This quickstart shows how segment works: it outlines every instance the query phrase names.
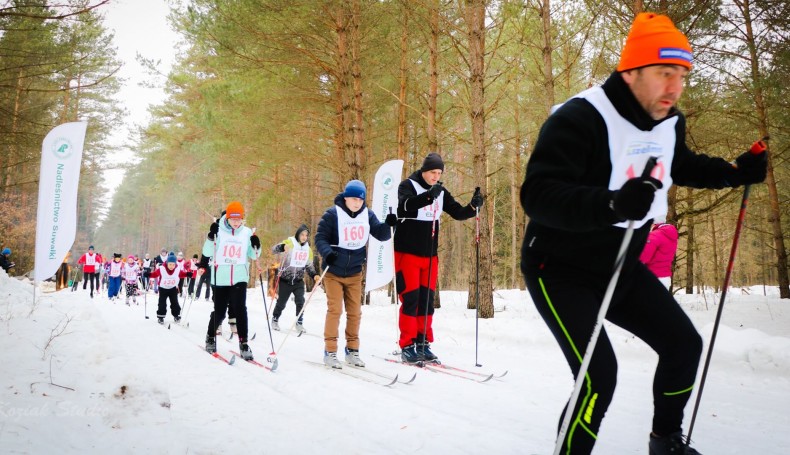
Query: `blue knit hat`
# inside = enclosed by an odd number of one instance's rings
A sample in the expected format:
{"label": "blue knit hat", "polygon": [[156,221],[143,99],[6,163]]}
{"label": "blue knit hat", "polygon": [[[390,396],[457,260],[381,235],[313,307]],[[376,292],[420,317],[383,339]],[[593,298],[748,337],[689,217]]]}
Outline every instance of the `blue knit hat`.
{"label": "blue knit hat", "polygon": [[172,252],[170,252],[167,257],[166,262],[171,263],[176,263],[177,261],[175,254]]}
{"label": "blue knit hat", "polygon": [[343,197],[357,197],[355,198],[365,199],[366,195],[366,189],[365,185],[362,181],[358,180],[350,180],[346,185],[343,193]]}
{"label": "blue knit hat", "polygon": [[7,248],[4,248],[0,254],[5,255],[10,255],[12,253],[11,249],[6,247]]}

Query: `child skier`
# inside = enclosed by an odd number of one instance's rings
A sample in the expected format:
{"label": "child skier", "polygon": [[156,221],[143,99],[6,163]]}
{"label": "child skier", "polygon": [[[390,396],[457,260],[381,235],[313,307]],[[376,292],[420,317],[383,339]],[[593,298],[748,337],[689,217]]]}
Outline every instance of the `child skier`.
{"label": "child skier", "polygon": [[324,267],[330,267],[323,281],[327,296],[327,312],[324,331],[325,345],[324,364],[332,368],[339,369],[343,367],[337,358],[338,326],[344,303],[347,316],[345,334],[346,339],[345,360],[348,364],[360,367],[366,366],[359,356],[359,328],[361,319],[362,267],[366,259],[366,246],[370,235],[381,241],[389,240],[391,235],[389,226],[380,222],[374,213],[367,210],[365,203],[366,189],[364,183],[358,180],[350,180],[343,191],[334,198],[334,206],[326,210],[319,223],[316,236],[316,247],[323,258]]}
{"label": "child skier", "polygon": [[176,323],[180,323],[180,315],[181,309],[178,300],[178,291],[177,287],[179,279],[178,274],[177,262],[175,254],[171,252],[168,255],[164,265],[159,265],[151,274],[151,278],[157,279],[159,293],[157,315],[158,323],[163,324],[167,313],[166,304],[169,298],[170,304],[171,313]]}
{"label": "child skier", "polygon": [[125,302],[128,307],[130,304],[130,296],[136,305],[137,304],[136,297],[138,288],[137,283],[140,276],[140,266],[137,264],[133,255],[128,255],[127,262],[123,270],[123,276],[125,284],[126,297]]}
{"label": "child skier", "polygon": [[99,292],[99,276],[98,272],[100,267],[102,266],[101,257],[94,253],[94,245],[91,245],[86,253],[82,255],[78,261],[78,264],[82,266],[83,278],[83,291],[90,281],[90,297],[93,298],[94,287]]}
{"label": "child skier", "polygon": [[249,279],[248,259],[257,259],[260,255],[260,239],[248,228],[243,226],[244,216],[244,208],[240,202],[233,201],[228,204],[225,214],[210,226],[203,252],[198,273],[202,274],[208,267],[209,258],[213,259],[212,282],[214,294],[214,308],[209,319],[206,340],[206,352],[216,353],[216,332],[224,320],[226,311],[232,308],[238,326],[239,346],[241,357],[246,360],[253,360],[253,354],[247,343],[248,331],[247,309],[246,307],[247,283]]}
{"label": "child skier", "polygon": [[121,253],[113,253],[113,261],[109,265],[109,269],[107,273],[108,279],[108,296],[110,300],[117,300],[120,289],[122,280],[122,273],[125,265],[121,261]]}
{"label": "child skier", "polygon": [[[306,271],[312,279],[316,279],[317,274],[313,265],[313,253],[308,242],[309,228],[303,223],[296,231],[295,235],[272,247],[272,253],[283,255],[278,282],[274,285],[278,288],[278,298],[273,311],[272,324],[272,329],[280,331],[278,320],[284,309],[291,294],[293,294],[295,302],[298,319],[296,326],[297,332],[304,332],[302,309],[304,302],[305,287],[303,279]],[[320,281],[320,276],[316,281],[317,286]]]}

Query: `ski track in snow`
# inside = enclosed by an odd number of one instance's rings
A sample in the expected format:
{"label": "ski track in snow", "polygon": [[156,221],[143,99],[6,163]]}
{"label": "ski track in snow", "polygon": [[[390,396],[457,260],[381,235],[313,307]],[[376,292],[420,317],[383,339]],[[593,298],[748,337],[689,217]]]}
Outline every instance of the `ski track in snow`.
{"label": "ski track in snow", "polygon": [[[168,313],[164,327],[156,324],[156,294],[148,294],[148,321],[142,297],[138,306],[89,297],[86,291],[47,293],[49,282],[38,288],[38,304],[32,308],[32,285],[9,278],[0,270],[0,359],[4,365],[0,379],[0,452],[13,454],[158,453],[214,454],[241,451],[252,453],[381,454],[515,454],[552,452],[559,414],[574,382],[556,344],[523,290],[495,291],[495,318],[479,321],[478,361],[484,366],[475,369],[475,311],[466,309],[466,292],[442,292],[442,308],[436,311],[434,351],[449,365],[487,373],[509,372],[505,378],[482,384],[384,361],[371,355],[386,356],[397,349],[396,306],[390,305],[385,292],[373,292],[372,305],[363,307],[360,350],[368,368],[403,379],[417,372],[414,384],[385,387],[308,365],[304,360],[322,362],[323,350],[322,330],[326,309],[325,295],[319,290],[305,311],[305,325],[312,336],[290,336],[278,355],[279,369],[275,374],[239,359],[231,367],[201,352],[211,307],[204,299],[194,301],[189,317],[190,327],[176,325]],[[777,295],[762,296],[762,287],[753,287],[747,296],[737,288],[729,292],[693,437],[696,449],[709,454],[785,454],[790,443],[785,430],[790,422],[790,316]],[[644,343],[611,324],[605,325],[619,360],[618,389],[599,433],[595,454],[645,454],[652,413],[651,383],[657,357]],[[257,360],[264,364],[271,349],[260,288],[248,290],[250,332],[258,335],[250,344]],[[677,295],[706,342],[710,337],[719,295]],[[218,352],[229,357],[239,344],[218,338]],[[279,322],[289,328],[295,316],[291,300]],[[278,349],[287,332],[273,332],[274,347]],[[70,319],[62,335],[49,338]],[[686,432],[694,399],[687,406]],[[339,359],[343,359],[342,321]]]}

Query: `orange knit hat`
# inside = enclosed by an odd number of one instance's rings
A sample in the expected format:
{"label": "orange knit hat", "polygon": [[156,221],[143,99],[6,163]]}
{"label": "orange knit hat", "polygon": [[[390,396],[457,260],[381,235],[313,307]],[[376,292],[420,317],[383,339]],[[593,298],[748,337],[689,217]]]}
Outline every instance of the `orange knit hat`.
{"label": "orange knit hat", "polygon": [[241,203],[237,201],[233,201],[228,204],[226,211],[226,218],[230,219],[232,218],[243,219],[245,214],[244,213],[244,209]]}
{"label": "orange knit hat", "polygon": [[685,35],[675,27],[671,20],[666,16],[654,13],[639,13],[635,19],[632,25],[623,48],[617,70],[619,72],[641,67],[658,64],[683,66],[690,70],[692,66],[692,49]]}

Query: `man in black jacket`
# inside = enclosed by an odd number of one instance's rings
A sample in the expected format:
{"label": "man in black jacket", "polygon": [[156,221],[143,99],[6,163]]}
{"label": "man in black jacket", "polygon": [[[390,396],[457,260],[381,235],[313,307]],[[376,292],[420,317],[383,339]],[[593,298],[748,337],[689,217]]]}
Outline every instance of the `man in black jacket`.
{"label": "man in black jacket", "polygon": [[[690,151],[685,142],[685,117],[674,106],[683,91],[684,80],[691,67],[691,48],[686,38],[666,16],[643,12],[634,20],[616,70],[603,85],[578,94],[555,111],[544,123],[529,162],[521,193],[521,204],[530,219],[523,244],[521,266],[531,298],[557,341],[574,375],[578,374],[628,222],[633,221],[635,229],[606,318],[645,341],[659,356],[653,386],[654,414],[649,443],[649,454],[699,454],[684,443],[681,432],[684,408],[692,392],[703,344],[691,321],[657,278],[638,259],[654,218],[662,218],[667,213],[667,191],[672,183],[695,188],[722,188],[762,182],[766,174],[766,156],[743,153],[734,164]],[[573,413],[562,442],[562,454],[585,454],[591,452],[603,417],[612,399],[616,383],[617,360],[605,330],[601,331],[578,401],[563,411]],[[639,177],[650,157],[658,157],[658,163],[650,176]]]}
{"label": "man in black jacket", "polygon": [[429,343],[433,342],[432,318],[434,311],[433,305],[438,271],[438,261],[437,252],[440,215],[445,212],[457,220],[465,220],[475,216],[475,208],[482,206],[483,198],[476,192],[469,205],[464,206],[457,202],[439,180],[444,172],[444,162],[438,153],[428,153],[420,169],[401,182],[398,188],[398,221],[394,238],[394,250],[397,292],[402,303],[399,319],[400,337],[399,342],[403,361],[410,363],[421,361],[438,361],[437,357],[430,349]]}

